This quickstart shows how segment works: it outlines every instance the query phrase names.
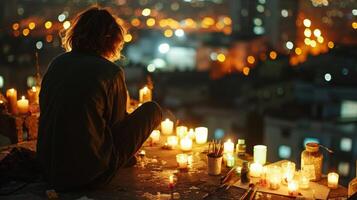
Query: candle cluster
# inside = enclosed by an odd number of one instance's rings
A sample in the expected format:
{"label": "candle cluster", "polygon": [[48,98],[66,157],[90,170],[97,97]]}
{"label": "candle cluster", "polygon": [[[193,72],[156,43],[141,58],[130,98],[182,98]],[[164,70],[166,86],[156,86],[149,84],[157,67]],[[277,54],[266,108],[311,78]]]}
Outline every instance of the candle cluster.
{"label": "candle cluster", "polygon": [[35,104],[39,105],[39,94],[40,88],[35,86],[33,87],[27,91],[29,100],[28,98],[27,100],[25,96],[21,96],[21,99],[18,100],[18,93],[16,89],[12,88],[7,90],[6,93],[6,97],[8,101],[9,108],[9,112],[14,115],[19,115],[17,114],[23,115],[27,114],[29,111],[30,105]]}
{"label": "candle cluster", "polygon": [[188,155],[187,152],[191,152],[194,144],[202,145],[207,143],[208,133],[208,127],[198,127],[194,129],[192,128],[189,129],[187,126],[180,125],[175,128],[174,122],[167,118],[161,122],[160,130],[153,130],[150,136],[152,144],[159,144],[162,137],[164,142],[164,148],[169,149],[180,149],[183,153],[176,155],[176,159],[179,169],[185,169],[189,168],[192,164],[192,155]]}

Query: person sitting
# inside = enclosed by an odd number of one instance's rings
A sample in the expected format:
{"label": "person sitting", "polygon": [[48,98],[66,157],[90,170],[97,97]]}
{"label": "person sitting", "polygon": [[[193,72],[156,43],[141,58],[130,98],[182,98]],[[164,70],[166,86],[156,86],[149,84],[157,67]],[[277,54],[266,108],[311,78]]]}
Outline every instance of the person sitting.
{"label": "person sitting", "polygon": [[125,30],[118,22],[118,18],[105,8],[91,7],[78,15],[74,20],[73,24],[65,33],[62,39],[62,43],[66,51],[52,60],[42,82],[40,94],[40,108],[39,133],[37,147],[37,158],[41,165],[46,181],[54,188],[58,190],[64,190],[88,186],[95,187],[109,182],[117,170],[133,162],[136,153],[149,136],[153,129],[157,127],[162,119],[162,110],[156,102],[146,102],[129,115],[126,111],[127,93],[123,69],[113,63],[120,58],[120,52],[123,47]]}

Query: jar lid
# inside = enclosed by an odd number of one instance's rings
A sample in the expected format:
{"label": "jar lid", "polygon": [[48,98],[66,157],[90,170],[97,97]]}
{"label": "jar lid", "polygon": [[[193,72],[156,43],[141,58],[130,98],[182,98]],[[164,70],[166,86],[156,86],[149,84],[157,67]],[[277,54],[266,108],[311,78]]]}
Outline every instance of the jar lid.
{"label": "jar lid", "polygon": [[312,143],[307,143],[306,146],[306,150],[309,152],[315,152],[319,151],[319,144],[318,143],[310,142]]}

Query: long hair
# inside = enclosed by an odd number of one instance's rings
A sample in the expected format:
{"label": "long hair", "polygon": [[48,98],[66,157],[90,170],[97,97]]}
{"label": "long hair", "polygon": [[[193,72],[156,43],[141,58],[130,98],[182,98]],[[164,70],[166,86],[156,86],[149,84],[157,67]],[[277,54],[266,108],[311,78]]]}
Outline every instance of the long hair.
{"label": "long hair", "polygon": [[67,30],[63,30],[62,35],[62,45],[66,51],[71,51],[73,50],[82,52],[93,53],[104,57],[111,60],[116,60],[120,58],[120,51],[122,50],[124,42],[124,36],[126,33],[125,29],[119,24],[119,18],[111,13],[108,9],[96,6],[88,9],[78,14],[73,21],[71,27]]}

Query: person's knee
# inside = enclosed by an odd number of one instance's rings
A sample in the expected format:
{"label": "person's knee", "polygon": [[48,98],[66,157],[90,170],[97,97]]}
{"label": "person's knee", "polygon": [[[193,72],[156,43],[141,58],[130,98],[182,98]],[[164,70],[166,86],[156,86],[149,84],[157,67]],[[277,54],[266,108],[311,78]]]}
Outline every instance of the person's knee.
{"label": "person's knee", "polygon": [[141,105],[145,111],[146,112],[150,115],[154,117],[155,121],[159,121],[158,122],[162,121],[162,110],[160,106],[155,102],[151,101],[152,102],[147,102],[142,105]]}

